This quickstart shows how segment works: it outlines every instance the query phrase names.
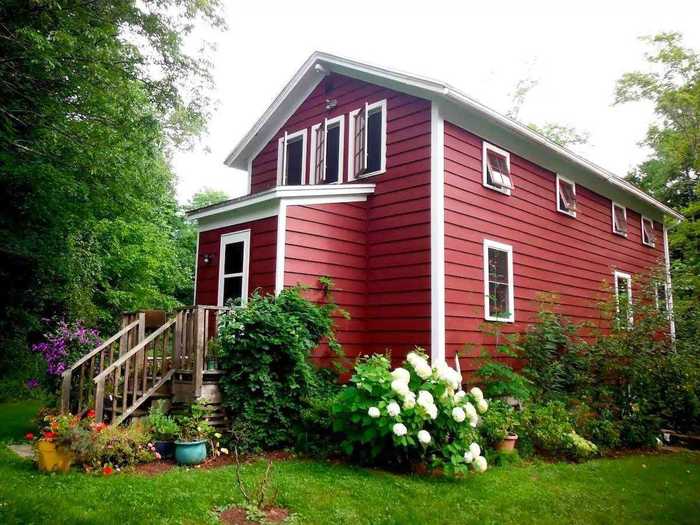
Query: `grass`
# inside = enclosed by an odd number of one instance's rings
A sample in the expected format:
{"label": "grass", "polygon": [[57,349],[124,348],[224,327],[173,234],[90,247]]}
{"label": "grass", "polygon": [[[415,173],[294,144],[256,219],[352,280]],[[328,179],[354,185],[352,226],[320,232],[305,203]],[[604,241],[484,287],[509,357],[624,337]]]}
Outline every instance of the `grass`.
{"label": "grass", "polygon": [[17,441],[22,440],[27,432],[32,431],[36,432],[36,429],[32,427],[31,420],[35,415],[41,406],[41,401],[25,401],[21,402],[7,403],[0,404],[0,443],[4,441]]}
{"label": "grass", "polygon": [[[490,470],[482,475],[474,475],[462,480],[453,480],[400,475],[320,461],[293,460],[276,463],[274,481],[279,490],[278,503],[294,512],[300,523],[407,524],[446,524],[615,523],[696,523],[700,512],[700,453],[678,453],[629,456],[619,459],[601,459],[579,465],[536,463]],[[241,502],[234,487],[234,470],[228,467],[208,471],[180,468],[152,477],[135,474],[122,474],[110,477],[72,473],[64,475],[45,475],[37,472],[31,462],[17,458],[4,448],[0,452],[0,523],[121,523],[216,523],[214,508]],[[244,467],[246,479],[261,475],[264,465],[260,462]],[[19,409],[9,405],[0,405],[0,424]]]}

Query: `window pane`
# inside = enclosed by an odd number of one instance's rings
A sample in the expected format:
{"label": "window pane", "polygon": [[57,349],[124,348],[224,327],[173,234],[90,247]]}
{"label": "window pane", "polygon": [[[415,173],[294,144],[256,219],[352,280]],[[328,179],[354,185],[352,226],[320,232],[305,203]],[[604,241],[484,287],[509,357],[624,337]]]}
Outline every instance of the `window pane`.
{"label": "window pane", "polygon": [[224,279],[224,285],[223,300],[225,304],[231,299],[239,303],[242,296],[242,277],[230,277]]}
{"label": "window pane", "polygon": [[622,233],[627,233],[627,225],[625,217],[625,209],[618,206],[614,206],[614,221],[615,231]]}
{"label": "window pane", "polygon": [[647,220],[642,220],[643,232],[643,237],[644,243],[652,245],[654,244],[654,236],[652,222]]}
{"label": "window pane", "polygon": [[667,309],[667,305],[666,286],[662,283],[657,283],[657,306],[660,312],[666,313]]}
{"label": "window pane", "polygon": [[504,251],[491,248],[489,248],[489,281],[491,282],[508,283],[508,253]]}
{"label": "window pane", "polygon": [[380,110],[369,114],[367,125],[367,165],[366,172],[370,173],[381,169],[381,145],[382,139],[381,135],[382,121],[382,111]]}
{"label": "window pane", "polygon": [[571,212],[575,211],[576,203],[573,185],[561,180],[559,181],[560,197],[560,209]]}
{"label": "window pane", "polygon": [[340,145],[340,126],[335,126],[335,127],[328,129],[327,136],[326,165],[326,183],[332,183],[338,181],[339,172],[338,168]]}
{"label": "window pane", "polygon": [[622,277],[617,277],[617,293],[618,313],[618,317],[621,322],[630,321],[631,319],[630,300],[629,295],[629,283],[627,279]]}
{"label": "window pane", "polygon": [[225,247],[224,274],[239,273],[243,271],[243,264],[244,242],[229,243]]}
{"label": "window pane", "polygon": [[489,305],[490,315],[496,317],[508,317],[510,313],[509,300],[509,288],[507,284],[504,284],[489,282]]}
{"label": "window pane", "polygon": [[492,186],[510,188],[512,187],[509,176],[507,159],[503,156],[491,150],[487,150],[487,183]]}
{"label": "window pane", "polygon": [[286,184],[291,185],[300,185],[301,183],[302,164],[303,144],[303,139],[296,139],[287,143],[287,171]]}

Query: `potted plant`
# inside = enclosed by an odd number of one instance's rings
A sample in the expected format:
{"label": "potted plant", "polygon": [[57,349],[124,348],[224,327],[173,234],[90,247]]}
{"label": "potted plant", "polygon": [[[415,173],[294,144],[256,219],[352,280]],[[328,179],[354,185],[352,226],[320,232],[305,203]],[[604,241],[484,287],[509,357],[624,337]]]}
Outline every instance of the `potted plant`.
{"label": "potted plant", "polygon": [[68,472],[72,464],[74,457],[70,449],[70,437],[78,427],[81,419],[68,413],[67,415],[49,415],[44,418],[45,425],[42,430],[41,436],[35,443],[39,469],[46,472]]}
{"label": "potted plant", "polygon": [[218,361],[220,354],[221,348],[220,344],[217,339],[214,338],[208,342],[206,364],[207,370],[212,371],[218,369]]}
{"label": "potted plant", "polygon": [[175,458],[178,464],[193,465],[201,463],[206,459],[207,453],[206,444],[211,435],[214,433],[214,429],[205,419],[210,410],[204,401],[200,400],[190,405],[188,415],[179,416],[177,421],[179,425],[178,439],[175,442]]}
{"label": "potted plant", "polygon": [[518,437],[515,432],[517,425],[517,420],[514,408],[502,400],[493,400],[490,405],[488,413],[484,415],[481,428],[481,431],[488,442],[494,444],[497,451],[505,453],[513,453]]}
{"label": "potted plant", "polygon": [[180,428],[176,420],[166,414],[162,403],[155,403],[149,411],[148,422],[151,434],[153,435],[155,449],[162,458],[170,458],[174,457],[175,449],[175,440],[178,436]]}

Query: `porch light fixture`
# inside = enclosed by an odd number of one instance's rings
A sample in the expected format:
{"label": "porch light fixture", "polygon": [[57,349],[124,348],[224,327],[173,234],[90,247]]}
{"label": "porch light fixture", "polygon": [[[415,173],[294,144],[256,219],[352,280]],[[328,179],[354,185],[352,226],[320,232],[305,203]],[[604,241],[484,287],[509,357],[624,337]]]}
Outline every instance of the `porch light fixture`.
{"label": "porch light fixture", "polygon": [[206,265],[208,265],[212,263],[214,259],[214,254],[203,254],[202,257],[203,263]]}

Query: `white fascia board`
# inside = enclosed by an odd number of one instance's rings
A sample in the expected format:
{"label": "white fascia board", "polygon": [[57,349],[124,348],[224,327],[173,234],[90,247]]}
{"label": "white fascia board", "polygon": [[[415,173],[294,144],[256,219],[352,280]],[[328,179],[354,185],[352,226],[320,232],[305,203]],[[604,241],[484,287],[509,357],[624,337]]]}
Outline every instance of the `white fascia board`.
{"label": "white fascia board", "polygon": [[[321,52],[314,52],[285,87],[268,109],[227,158],[226,163],[231,166],[245,169],[249,157],[253,156],[253,148],[249,146],[252,141],[256,142],[258,150],[265,145],[318,84],[329,70],[435,101],[452,102],[460,108],[473,112],[477,118],[486,119],[520,137],[530,144],[543,148],[550,156],[565,160],[618,188],[623,192],[640,200],[652,208],[679,220],[685,218],[681,214],[655,199],[625,180],[554,142],[524,125],[487,107],[446,83],[432,79],[385,68]],[[517,150],[512,151],[527,158],[527,155]],[[561,171],[569,176],[565,164]],[[444,118],[450,120],[445,112]],[[473,130],[472,125],[466,129]]]}

